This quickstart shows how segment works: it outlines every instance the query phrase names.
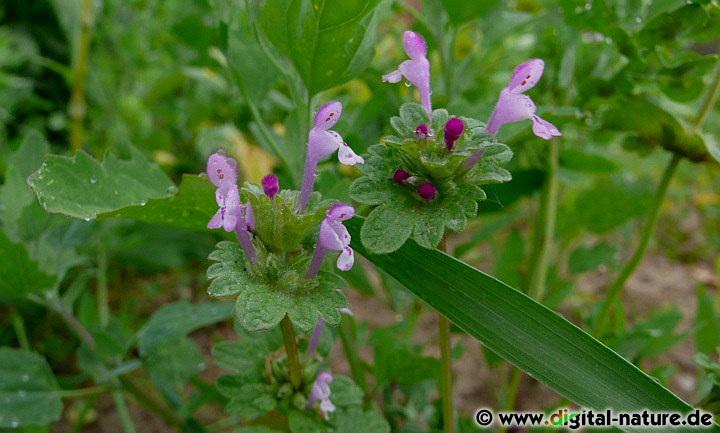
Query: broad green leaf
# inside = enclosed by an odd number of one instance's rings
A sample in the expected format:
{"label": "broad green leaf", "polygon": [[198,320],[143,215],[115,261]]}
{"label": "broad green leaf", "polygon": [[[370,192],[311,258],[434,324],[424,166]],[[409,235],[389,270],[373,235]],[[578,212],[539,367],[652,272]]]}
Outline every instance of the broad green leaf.
{"label": "broad green leaf", "polygon": [[333,413],[332,420],[335,424],[337,433],[390,433],[390,427],[387,421],[374,409],[364,410],[360,407],[351,407],[347,408],[340,408]]}
{"label": "broad green leaf", "polygon": [[175,192],[176,188],[162,170],[155,164],[148,161],[140,151],[130,145],[130,159],[120,159],[112,153],[107,153],[102,164],[83,151],[79,151],[72,157],[49,155],[43,164],[28,180],[42,207],[50,213],[60,213],[78,218],[88,219],[95,218],[98,214],[115,210],[129,205],[141,205],[151,198],[164,198]]}
{"label": "broad green leaf", "polygon": [[[425,249],[408,242],[395,253],[384,255],[371,255],[363,246],[358,237],[363,220],[357,217],[345,222],[353,239],[351,246],[377,266],[387,272],[456,325],[495,352],[533,377],[580,406],[599,410],[609,408],[630,412],[643,410],[689,412],[690,406],[632,364],[558,314],[492,277],[439,251]],[[655,432],[654,428],[626,427],[627,432]],[[707,431],[720,432],[720,427],[715,426]],[[678,429],[677,432],[691,432],[693,429]]]}
{"label": "broad green leaf", "polygon": [[329,428],[309,413],[293,410],[288,413],[288,422],[291,433],[324,433],[329,431]]}
{"label": "broad green leaf", "polygon": [[683,317],[682,313],[675,308],[657,310],[651,314],[649,318],[640,322],[616,337],[609,339],[608,345],[626,358],[633,360],[640,360],[644,358],[657,355],[668,351],[687,336],[688,332],[674,334],[673,332]]}
{"label": "broad green leaf", "polygon": [[561,150],[560,161],[561,166],[576,171],[594,173],[609,173],[616,170],[617,166],[614,162],[602,155],[596,153],[592,153],[573,147]]}
{"label": "broad green leaf", "polygon": [[483,1],[469,0],[442,0],[442,4],[451,20],[458,24],[461,24],[481,16],[488,12],[492,8],[499,3],[499,0],[487,0]]}
{"label": "broad green leaf", "polygon": [[378,384],[385,384],[391,382],[395,382],[402,385],[411,385],[436,378],[439,370],[439,361],[435,358],[421,355],[412,350],[407,343],[385,330],[380,330],[377,335],[378,343],[375,348],[374,359],[374,375]]}
{"label": "broad green leaf", "polygon": [[55,282],[55,277],[47,274],[39,269],[37,262],[31,260],[25,247],[22,243],[12,243],[5,233],[0,229],[0,262],[0,299],[6,296],[22,296],[51,288]]}
{"label": "broad green leaf", "polygon": [[184,398],[183,388],[186,381],[205,368],[205,358],[197,344],[186,337],[182,337],[174,339],[167,339],[156,345],[144,355],[143,364],[149,377],[162,393],[173,405],[181,406]]}
{"label": "broad green leaf", "polygon": [[60,397],[58,385],[51,369],[46,360],[40,355],[34,352],[2,346],[0,350],[0,403],[0,428],[14,428],[26,425],[41,425],[48,424],[59,419],[62,412],[63,405]]}
{"label": "broad green leaf", "polygon": [[597,233],[604,233],[617,227],[632,218],[643,215],[652,198],[654,192],[652,186],[646,183],[639,183],[635,184],[601,184],[583,193],[576,202],[576,210],[578,217],[578,222],[586,227],[591,231]]}
{"label": "broad green leaf", "polygon": [[363,404],[363,397],[364,395],[362,389],[358,386],[347,376],[335,375],[330,385],[330,392],[331,390],[330,400],[337,406],[359,406]]}
{"label": "broad green leaf", "polygon": [[618,248],[614,246],[604,243],[600,243],[591,247],[580,246],[571,253],[569,260],[569,270],[573,273],[581,273],[594,270],[601,265],[613,262],[615,257],[618,252]]}
{"label": "broad green leaf", "polygon": [[276,398],[272,393],[271,386],[263,383],[246,383],[237,380],[237,376],[233,376],[223,375],[218,380],[218,389],[220,393],[231,399],[225,408],[228,413],[233,416],[249,419],[255,418],[273,410],[277,404]]}
{"label": "broad green leaf", "polygon": [[217,206],[214,195],[216,187],[205,178],[193,175],[183,175],[179,190],[173,196],[152,199],[134,205],[126,206],[99,215],[99,218],[129,218],[148,223],[199,231],[207,230],[207,224],[217,210]]}
{"label": "broad green leaf", "polygon": [[195,330],[227,319],[232,317],[232,306],[226,303],[210,302],[191,304],[186,300],[181,300],[163,307],[156,311],[148,321],[140,330],[138,335],[140,352],[144,355],[160,344],[165,341],[182,337]]}
{"label": "broad green leaf", "polygon": [[275,47],[291,60],[311,95],[346,82],[364,70],[372,58],[375,39],[375,8],[380,0],[350,0],[340,1],[318,0],[268,0],[262,8],[261,17],[261,28]]}

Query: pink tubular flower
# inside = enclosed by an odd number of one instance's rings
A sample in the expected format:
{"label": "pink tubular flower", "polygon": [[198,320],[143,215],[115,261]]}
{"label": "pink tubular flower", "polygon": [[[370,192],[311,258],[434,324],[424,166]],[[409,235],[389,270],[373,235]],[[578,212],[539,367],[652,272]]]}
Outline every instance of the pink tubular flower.
{"label": "pink tubular flower", "polygon": [[347,271],[351,269],[354,263],[354,252],[349,246],[351,238],[347,230],[341,222],[354,217],[354,209],[352,206],[338,202],[333,205],[326,213],[326,216],[321,223],[320,229],[312,260],[305,278],[312,278],[316,276],[321,266],[327,250],[341,251],[337,261],[337,268],[343,271]]}
{"label": "pink tubular flower", "polygon": [[304,176],[300,195],[298,199],[298,210],[304,211],[312,191],[316,169],[319,161],[337,150],[340,163],[347,165],[354,165],[358,163],[364,163],[364,159],[354,153],[352,149],[345,143],[340,135],[334,131],[330,130],[337,122],[342,112],[342,104],[337,101],[332,101],[325,104],[318,109],[315,116],[313,128],[309,132],[307,153]]}
{"label": "pink tubular flower", "polygon": [[254,248],[248,230],[254,230],[254,218],[251,205],[243,206],[240,200],[237,183],[236,161],[219,153],[215,153],[209,157],[206,170],[209,180],[217,187],[216,194],[216,201],[220,208],[208,223],[207,228],[222,228],[228,232],[235,231],[248,261],[253,265],[255,258]]}
{"label": "pink tubular flower", "polygon": [[310,409],[314,405],[316,401],[320,400],[320,409],[326,420],[328,417],[328,413],[336,410],[335,406],[329,399],[331,392],[329,384],[333,380],[333,376],[328,372],[320,372],[317,376],[314,382],[306,405],[306,409]]}
{"label": "pink tubular flower", "polygon": [[[501,92],[492,114],[486,126],[486,132],[496,135],[501,125],[527,119],[531,119],[533,123],[532,129],[534,134],[539,137],[548,140],[555,136],[562,135],[555,126],[535,115],[536,109],[535,105],[531,99],[522,93],[536,85],[542,75],[544,68],[544,61],[540,59],[533,59],[518,65],[515,69],[508,85]],[[484,151],[478,151],[469,156],[464,163],[465,168],[472,167],[482,155]]]}
{"label": "pink tubular flower", "polygon": [[431,96],[429,62],[427,58],[427,47],[423,37],[412,31],[405,31],[403,37],[403,44],[406,52],[410,59],[403,62],[398,66],[398,69],[382,76],[382,82],[398,83],[404,77],[413,85],[419,89],[421,101],[421,104],[427,112],[431,120],[432,118]]}
{"label": "pink tubular flower", "polygon": [[522,93],[534,86],[542,75],[544,68],[544,62],[540,59],[532,59],[516,67],[508,86],[501,91],[498,101],[486,127],[486,132],[495,135],[501,125],[531,118],[533,122],[532,130],[536,136],[548,140],[554,136],[562,135],[555,126],[535,115],[536,107],[530,98]]}

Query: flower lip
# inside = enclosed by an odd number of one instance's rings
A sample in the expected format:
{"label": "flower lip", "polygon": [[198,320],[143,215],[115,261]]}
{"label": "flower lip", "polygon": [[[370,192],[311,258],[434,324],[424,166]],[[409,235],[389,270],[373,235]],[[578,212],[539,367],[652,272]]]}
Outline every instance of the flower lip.
{"label": "flower lip", "polygon": [[276,195],[279,190],[279,186],[277,177],[273,174],[269,174],[262,178],[261,183],[265,195],[272,199]]}
{"label": "flower lip", "polygon": [[326,218],[335,221],[344,221],[353,217],[355,212],[353,206],[340,202],[335,202],[326,213]]}
{"label": "flower lip", "polygon": [[514,69],[513,74],[507,88],[513,93],[521,93],[535,86],[543,74],[544,68],[544,60],[535,58],[525,62],[519,65]]}
{"label": "flower lip", "polygon": [[415,60],[426,57],[427,51],[427,46],[424,39],[417,33],[409,30],[404,32],[403,37],[403,42],[404,48],[407,54],[411,59]]}
{"label": "flower lip", "polygon": [[406,171],[402,169],[397,169],[394,173],[393,175],[393,179],[397,184],[402,185],[410,176],[410,174]]}
{"label": "flower lip", "polygon": [[337,101],[330,101],[322,106],[316,111],[313,128],[325,131],[332,127],[336,124],[342,113],[342,104]]}
{"label": "flower lip", "polygon": [[219,153],[214,153],[209,157],[206,170],[209,180],[217,187],[227,187],[236,183],[237,179],[237,162],[232,158],[227,157]]}
{"label": "flower lip", "polygon": [[423,199],[428,200],[433,199],[436,195],[436,190],[435,186],[431,183],[425,182],[418,187],[418,193]]}

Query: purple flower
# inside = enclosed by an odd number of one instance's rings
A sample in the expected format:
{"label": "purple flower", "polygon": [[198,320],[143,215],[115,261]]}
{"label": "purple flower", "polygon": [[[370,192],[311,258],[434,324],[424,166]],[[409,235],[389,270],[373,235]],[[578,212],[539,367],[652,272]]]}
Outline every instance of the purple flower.
{"label": "purple flower", "polygon": [[536,109],[535,105],[529,97],[522,93],[533,87],[541,77],[544,69],[544,62],[540,59],[532,59],[516,67],[509,83],[502,91],[486,127],[488,133],[495,135],[501,125],[531,118],[533,123],[532,130],[536,136],[548,140],[555,136],[562,135],[555,126],[535,115]]}
{"label": "purple flower", "polygon": [[415,132],[416,136],[421,139],[423,140],[427,140],[429,132],[428,127],[426,124],[421,124],[416,127]]}
{"label": "purple flower", "polygon": [[265,195],[272,199],[276,195],[279,190],[279,186],[277,177],[272,174],[268,174],[261,180],[261,184],[263,188]]}
{"label": "purple flower", "polygon": [[444,128],[444,140],[446,144],[446,148],[449,150],[453,149],[455,143],[462,133],[464,129],[464,123],[458,118],[454,117],[449,119]]}
{"label": "purple flower", "polygon": [[354,252],[349,246],[351,238],[347,230],[341,222],[354,217],[354,209],[352,206],[338,202],[333,205],[326,213],[326,216],[321,223],[319,233],[312,260],[305,278],[312,278],[316,276],[321,266],[327,250],[341,251],[337,261],[337,268],[343,271],[347,271],[352,268],[354,261]]}
{"label": "purple flower", "polygon": [[427,58],[427,47],[425,41],[420,35],[412,31],[405,31],[403,37],[403,42],[404,48],[410,59],[403,62],[398,66],[398,69],[382,76],[382,82],[398,83],[404,77],[413,85],[419,89],[422,106],[426,109],[428,115],[432,120],[431,94],[430,81],[429,62]]}
{"label": "purple flower", "polygon": [[402,169],[398,169],[394,172],[393,177],[393,179],[396,183],[401,185],[402,184],[410,177],[410,174],[406,171]]}
{"label": "purple flower", "polygon": [[418,193],[422,198],[426,200],[430,200],[434,198],[436,194],[436,189],[434,185],[428,182],[421,184],[418,188]]}
{"label": "purple flower", "polygon": [[320,400],[320,409],[326,420],[328,417],[328,413],[336,410],[335,406],[329,399],[331,392],[329,384],[333,379],[332,375],[328,372],[320,372],[317,376],[314,382],[306,405],[306,409],[310,409],[316,401]]}
{"label": "purple flower", "polygon": [[215,152],[209,157],[206,170],[209,180],[217,187],[216,194],[216,201],[220,208],[208,223],[207,228],[223,228],[228,232],[235,231],[244,253],[252,265],[255,259],[255,251],[248,230],[254,230],[254,217],[251,205],[243,206],[240,200],[237,183],[236,160]]}
{"label": "purple flower", "polygon": [[210,181],[217,187],[216,194],[216,202],[220,208],[208,223],[208,228],[219,228],[223,227],[227,232],[233,231],[237,223],[237,214],[241,211],[239,210],[240,202],[239,193],[237,185],[237,171],[236,173],[237,162],[233,159],[217,153],[209,157],[207,165],[207,174]]}
{"label": "purple flower", "polygon": [[313,128],[309,132],[307,153],[304,176],[300,195],[298,199],[298,210],[304,211],[312,191],[316,169],[319,161],[337,150],[339,162],[346,165],[354,165],[358,163],[364,163],[364,159],[354,153],[352,149],[346,144],[338,133],[330,130],[337,122],[342,112],[342,104],[337,101],[332,101],[325,104],[318,109],[315,116]]}

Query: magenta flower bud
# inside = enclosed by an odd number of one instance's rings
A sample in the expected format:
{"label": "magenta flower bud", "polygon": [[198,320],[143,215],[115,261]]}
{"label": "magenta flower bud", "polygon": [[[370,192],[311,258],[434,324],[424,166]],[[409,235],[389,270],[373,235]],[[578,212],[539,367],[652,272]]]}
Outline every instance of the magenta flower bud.
{"label": "magenta flower bud", "polygon": [[428,136],[428,126],[425,124],[421,124],[416,127],[415,133],[418,138],[425,140],[427,140]]}
{"label": "magenta flower bud", "polygon": [[263,188],[265,195],[272,199],[276,195],[279,190],[279,186],[277,177],[272,174],[268,174],[261,180],[261,184]]}
{"label": "magenta flower bud", "polygon": [[451,150],[454,146],[455,142],[460,136],[464,130],[464,126],[463,122],[458,118],[454,117],[449,119],[445,126],[444,131],[444,140],[446,144],[446,149]]}
{"label": "magenta flower bud", "polygon": [[434,185],[428,182],[421,184],[418,188],[418,193],[422,198],[426,200],[430,200],[434,198],[436,194],[436,189]]}
{"label": "magenta flower bud", "polygon": [[401,185],[402,184],[410,177],[410,174],[406,171],[401,169],[397,169],[394,173],[393,175],[393,179],[396,183]]}

